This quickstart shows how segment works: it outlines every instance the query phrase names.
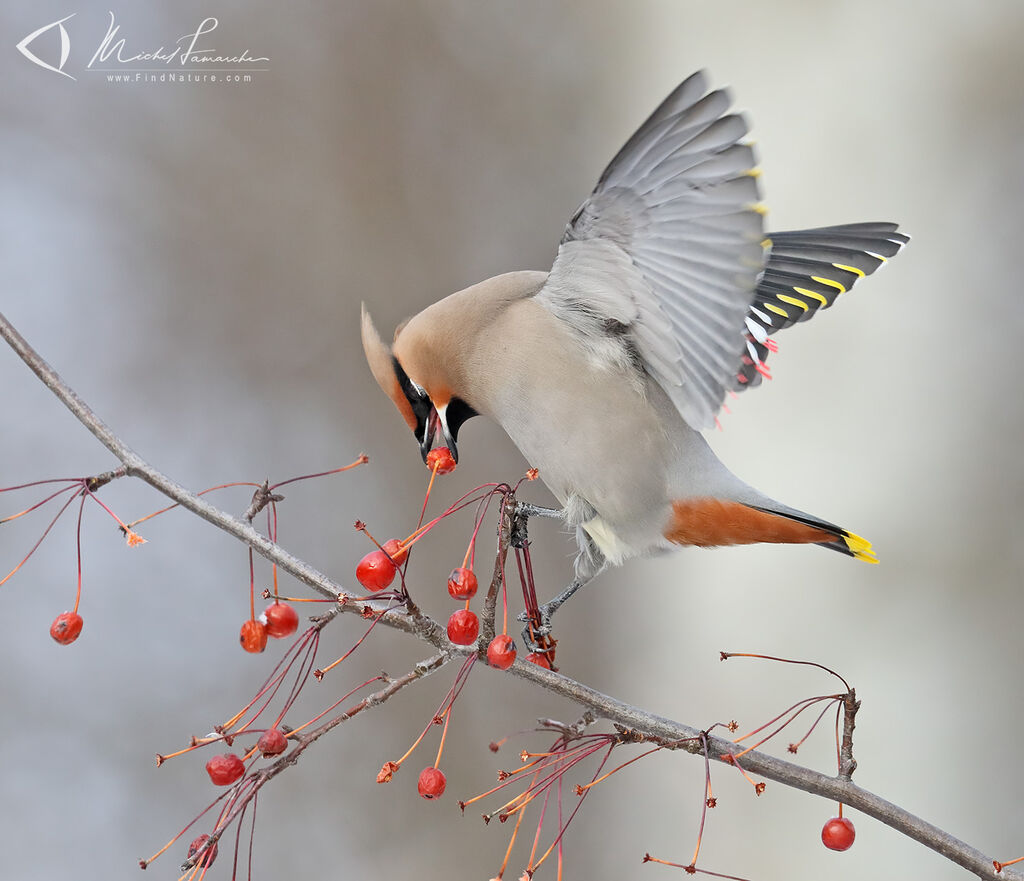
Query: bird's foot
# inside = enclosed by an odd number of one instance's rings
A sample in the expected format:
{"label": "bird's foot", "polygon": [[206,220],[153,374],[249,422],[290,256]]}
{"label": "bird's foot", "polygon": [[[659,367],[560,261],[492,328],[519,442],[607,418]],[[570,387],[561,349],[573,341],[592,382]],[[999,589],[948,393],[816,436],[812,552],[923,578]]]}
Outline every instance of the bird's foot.
{"label": "bird's foot", "polygon": [[533,652],[544,652],[551,647],[547,645],[552,631],[552,619],[555,613],[565,602],[583,586],[583,582],[574,581],[550,601],[540,606],[532,613],[528,610],[523,610],[516,619],[525,623],[521,634],[525,645]]}

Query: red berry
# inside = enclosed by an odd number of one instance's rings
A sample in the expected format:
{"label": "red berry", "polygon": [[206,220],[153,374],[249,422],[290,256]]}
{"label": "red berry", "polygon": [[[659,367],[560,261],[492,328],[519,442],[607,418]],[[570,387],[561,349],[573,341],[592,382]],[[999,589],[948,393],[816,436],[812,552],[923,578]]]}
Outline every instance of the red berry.
{"label": "red berry", "polygon": [[257,747],[260,751],[264,758],[279,755],[287,750],[287,740],[284,734],[278,728],[273,728],[265,731],[260,737],[257,743]]}
{"label": "red berry", "polygon": [[274,638],[283,638],[289,636],[297,630],[299,617],[293,607],[285,603],[275,602],[266,608],[262,617],[265,621],[265,628],[268,636]]}
{"label": "red berry", "polygon": [[267,642],[267,631],[264,625],[259,621],[251,619],[244,622],[240,631],[240,643],[245,651],[252,653],[259,653],[265,650]]}
{"label": "red berry", "polygon": [[390,539],[383,544],[382,548],[392,560],[396,566],[402,564],[405,560],[408,554],[408,549],[402,546],[401,542],[397,539]]}
{"label": "red berry", "polygon": [[455,600],[466,600],[471,598],[476,594],[478,587],[478,581],[472,570],[457,566],[450,575],[447,584],[449,593]]}
{"label": "red berry", "polygon": [[228,753],[213,757],[206,764],[206,770],[211,780],[215,785],[222,786],[230,785],[242,777],[245,772],[245,767],[243,762],[236,754]]}
{"label": "red berry", "polygon": [[426,799],[436,799],[441,797],[445,790],[446,784],[446,779],[444,774],[438,769],[434,767],[428,767],[421,772],[418,782],[418,791],[421,796]]}
{"label": "red berry", "polygon": [[551,663],[547,655],[543,653],[535,652],[528,654],[525,660],[549,670],[551,669]]}
{"label": "red berry", "polygon": [[428,468],[435,470],[437,474],[446,474],[452,472],[456,467],[456,461],[452,455],[451,450],[447,447],[439,447],[430,451],[427,456],[426,463]]}
{"label": "red berry", "polygon": [[450,641],[457,645],[469,645],[476,641],[479,633],[479,621],[477,616],[473,611],[466,609],[461,609],[456,611],[450,616],[447,627],[447,634]]}
{"label": "red berry", "polygon": [[837,851],[846,851],[854,844],[855,832],[854,826],[850,820],[844,817],[833,817],[826,822],[821,833],[821,839],[826,848]]}
{"label": "red berry", "polygon": [[365,555],[356,567],[356,579],[368,590],[372,592],[382,591],[390,585],[394,578],[397,570],[395,565],[382,550],[376,550]]}
{"label": "red berry", "polygon": [[[216,858],[218,853],[218,844],[216,841],[198,860],[197,865],[208,867],[212,865]],[[205,833],[199,836],[190,844],[187,857],[190,859],[198,853],[204,846],[211,836]]]}
{"label": "red berry", "polygon": [[505,633],[494,637],[487,648],[487,661],[493,667],[504,670],[509,668],[514,662],[516,658],[516,649],[514,640]]}
{"label": "red berry", "polygon": [[80,634],[84,623],[82,617],[74,612],[66,612],[57,616],[50,628],[50,635],[54,640],[63,645],[67,645],[75,641]]}

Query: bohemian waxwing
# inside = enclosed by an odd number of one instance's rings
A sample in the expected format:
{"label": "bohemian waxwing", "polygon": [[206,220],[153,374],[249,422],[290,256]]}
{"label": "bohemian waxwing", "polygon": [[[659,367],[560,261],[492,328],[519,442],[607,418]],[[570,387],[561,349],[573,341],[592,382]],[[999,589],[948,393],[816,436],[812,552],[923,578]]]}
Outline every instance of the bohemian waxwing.
{"label": "bohemian waxwing", "polygon": [[715,546],[764,542],[817,544],[868,562],[877,562],[869,542],[837,526],[768,498],[733,475],[712,452],[700,431],[713,426],[725,394],[759,385],[774,344],[768,335],[817,314],[908,242],[895,223],[870,222],[765,235],[753,149],[741,141],[749,130],[742,116],[727,113],[731,99],[725,89],[708,92],[703,71],[679,84],[621,149],[568,223],[550,273],[520,270],[488,279],[429,306],[397,329],[392,348],[382,342],[364,306],[361,337],[371,370],[415,434],[424,458],[439,433],[456,458],[458,429],[470,416],[487,415],[504,429],[563,506],[561,517],[576,530],[580,551],[567,596],[606,565],[678,545]]}

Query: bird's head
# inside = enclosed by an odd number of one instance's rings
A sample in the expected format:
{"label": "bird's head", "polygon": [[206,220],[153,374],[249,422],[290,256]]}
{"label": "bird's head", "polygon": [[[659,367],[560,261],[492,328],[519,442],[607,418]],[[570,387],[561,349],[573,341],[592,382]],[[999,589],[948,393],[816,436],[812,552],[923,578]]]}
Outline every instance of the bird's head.
{"label": "bird's head", "polygon": [[391,399],[415,435],[425,462],[439,431],[457,463],[458,459],[457,436],[463,423],[477,413],[458,393],[458,352],[449,334],[435,327],[427,310],[399,326],[395,333],[392,346],[385,345],[363,305],[361,327],[363,347],[371,370],[379,385]]}

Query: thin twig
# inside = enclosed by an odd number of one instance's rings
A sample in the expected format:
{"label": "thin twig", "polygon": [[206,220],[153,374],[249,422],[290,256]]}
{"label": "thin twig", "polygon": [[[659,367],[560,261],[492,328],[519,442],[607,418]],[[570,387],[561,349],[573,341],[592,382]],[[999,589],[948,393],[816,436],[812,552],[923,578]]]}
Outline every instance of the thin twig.
{"label": "thin twig", "polygon": [[842,742],[840,752],[839,775],[848,782],[858,766],[853,754],[853,734],[855,727],[855,717],[862,703],[856,697],[855,689],[851,688],[843,698],[844,720]]}
{"label": "thin twig", "polygon": [[[219,822],[216,838],[244,813],[249,803],[253,801],[262,787],[288,767],[294,765],[307,747],[334,728],[366,710],[380,705],[407,686],[429,675],[444,666],[451,659],[439,653],[416,664],[414,668],[397,679],[390,679],[385,687],[369,695],[345,711],[306,734],[294,738],[295,746],[272,764],[256,772],[245,781],[247,788],[246,792],[235,800],[230,809]],[[202,855],[197,853],[194,859],[183,864],[182,871],[187,871]]]}
{"label": "thin twig", "polygon": [[511,539],[511,518],[509,514],[510,509],[514,510],[515,504],[508,495],[502,495],[500,503],[500,514],[497,535],[497,550],[492,578],[485,599],[481,624],[481,633],[480,646],[486,648],[496,633],[495,617],[498,596],[505,586],[505,566]]}

